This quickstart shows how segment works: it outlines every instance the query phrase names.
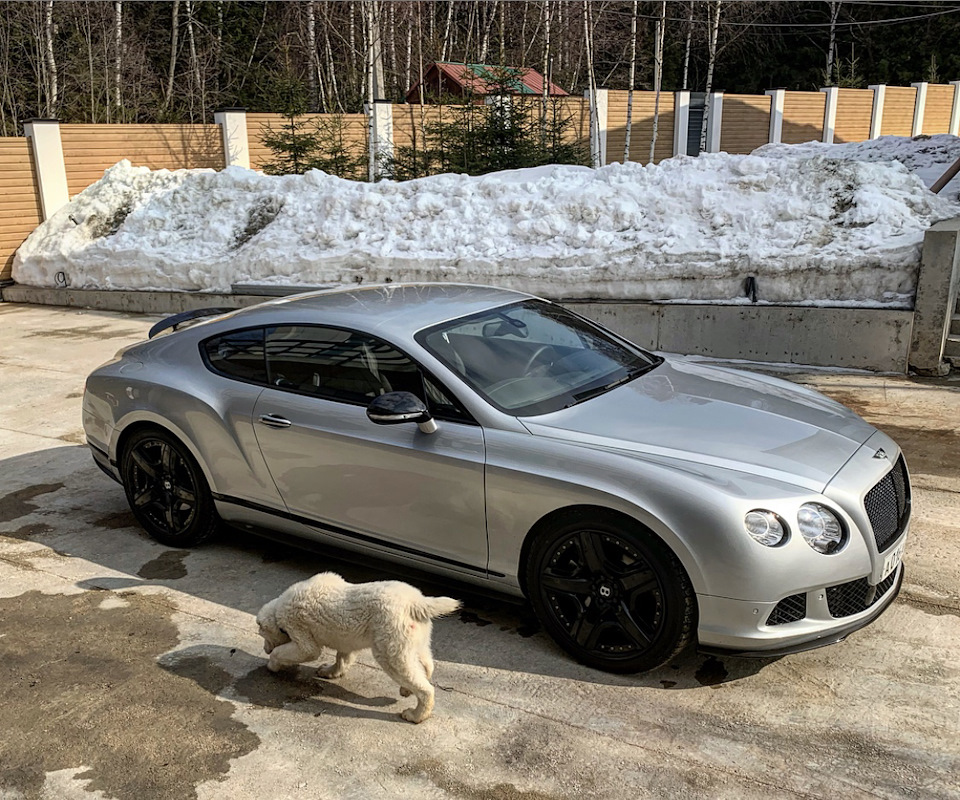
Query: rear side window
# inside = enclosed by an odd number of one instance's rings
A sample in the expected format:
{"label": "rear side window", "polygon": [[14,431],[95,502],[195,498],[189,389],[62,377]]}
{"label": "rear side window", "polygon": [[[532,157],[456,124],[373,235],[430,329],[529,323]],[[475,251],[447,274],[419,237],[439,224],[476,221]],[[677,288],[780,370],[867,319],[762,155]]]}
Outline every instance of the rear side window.
{"label": "rear side window", "polygon": [[229,377],[252,382],[267,383],[264,341],[264,330],[259,328],[228,333],[206,341],[202,345],[204,353],[209,364],[214,370]]}

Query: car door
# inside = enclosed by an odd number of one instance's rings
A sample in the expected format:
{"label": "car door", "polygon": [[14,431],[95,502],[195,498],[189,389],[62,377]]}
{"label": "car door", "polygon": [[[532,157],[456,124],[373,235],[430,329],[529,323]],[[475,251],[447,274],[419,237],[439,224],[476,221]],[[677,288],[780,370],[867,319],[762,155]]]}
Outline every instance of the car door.
{"label": "car door", "polygon": [[461,412],[439,413],[439,429],[431,434],[422,433],[416,424],[376,425],[366,417],[366,404],[380,393],[399,390],[411,391],[429,402],[439,391],[433,382],[428,394],[421,369],[410,359],[386,343],[365,334],[329,327],[288,325],[267,329],[266,344],[269,385],[258,399],[253,415],[261,451],[289,511],[345,536],[476,573],[487,570],[487,544],[484,503],[484,442],[482,429]]}

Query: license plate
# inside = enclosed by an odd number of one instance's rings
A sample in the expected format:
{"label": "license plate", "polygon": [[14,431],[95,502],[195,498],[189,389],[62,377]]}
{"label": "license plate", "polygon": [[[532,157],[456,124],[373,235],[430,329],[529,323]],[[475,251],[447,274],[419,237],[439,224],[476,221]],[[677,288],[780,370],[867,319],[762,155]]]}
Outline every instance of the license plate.
{"label": "license plate", "polygon": [[897,547],[886,555],[884,560],[883,569],[880,578],[880,582],[887,577],[898,567],[902,560],[905,546],[905,541],[900,543]]}

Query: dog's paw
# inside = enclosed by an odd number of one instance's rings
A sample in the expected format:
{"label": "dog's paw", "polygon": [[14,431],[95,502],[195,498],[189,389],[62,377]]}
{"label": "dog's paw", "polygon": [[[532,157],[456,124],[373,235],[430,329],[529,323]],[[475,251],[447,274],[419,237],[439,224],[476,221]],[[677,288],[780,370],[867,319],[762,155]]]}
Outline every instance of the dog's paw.
{"label": "dog's paw", "polygon": [[406,709],[401,712],[400,716],[405,720],[415,724],[419,724],[425,720],[431,715],[427,714],[418,714],[416,708],[412,709]]}
{"label": "dog's paw", "polygon": [[404,687],[399,687],[399,693],[401,697],[408,697],[412,695],[412,692],[408,689]]}
{"label": "dog's paw", "polygon": [[343,670],[337,668],[336,664],[317,668],[316,676],[319,678],[330,679],[335,679],[340,677],[344,674]]}

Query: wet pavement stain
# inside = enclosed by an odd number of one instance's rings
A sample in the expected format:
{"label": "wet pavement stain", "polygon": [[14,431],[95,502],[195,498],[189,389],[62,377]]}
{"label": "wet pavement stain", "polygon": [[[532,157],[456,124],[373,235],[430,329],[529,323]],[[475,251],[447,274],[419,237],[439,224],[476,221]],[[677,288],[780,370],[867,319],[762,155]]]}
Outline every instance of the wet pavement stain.
{"label": "wet pavement stain", "polygon": [[908,468],[911,474],[924,474],[946,478],[955,478],[957,474],[957,455],[960,451],[960,430],[948,428],[940,429],[924,429],[888,424],[884,422],[871,422],[898,443],[906,459]]}
{"label": "wet pavement stain", "polygon": [[403,777],[418,777],[427,779],[441,790],[451,796],[468,800],[557,800],[557,796],[536,790],[527,791],[519,789],[513,784],[503,783],[482,787],[471,786],[451,776],[443,763],[437,759],[427,758],[402,765],[395,770],[397,775]]}
{"label": "wet pavement stain", "polygon": [[101,528],[112,529],[137,528],[138,526],[136,519],[130,511],[122,511],[106,515],[95,520],[93,524]]}
{"label": "wet pavement stain", "polygon": [[483,619],[473,612],[468,610],[460,610],[459,617],[460,621],[466,624],[474,624],[480,627],[484,627],[493,623],[489,620]]}
{"label": "wet pavement stain", "polygon": [[23,517],[37,510],[40,505],[29,501],[41,495],[51,493],[63,488],[63,482],[53,484],[40,484],[17,490],[0,498],[0,523],[7,522]]}
{"label": "wet pavement stain", "polygon": [[729,674],[723,662],[710,655],[704,662],[696,672],[694,677],[702,686],[715,686],[724,682],[727,678]]}
{"label": "wet pavement stain", "polygon": [[31,541],[35,536],[39,536],[54,531],[52,527],[44,523],[33,523],[21,527],[13,531],[1,532],[0,536],[21,541]]}
{"label": "wet pavement stain", "polygon": [[670,689],[676,686],[678,682],[670,680],[661,680],[660,682],[662,689]]}
{"label": "wet pavement stain", "polygon": [[75,431],[70,433],[60,435],[56,437],[62,441],[72,444],[83,445],[87,443],[85,435],[83,431]]}
{"label": "wet pavement stain", "polygon": [[188,573],[184,563],[185,558],[189,555],[189,551],[179,550],[168,550],[145,564],[138,570],[137,575],[142,578],[149,579],[163,579],[172,580],[185,577]]}
{"label": "wet pavement stain", "polygon": [[226,776],[232,760],[257,749],[260,739],[232,717],[233,705],[210,694],[197,683],[159,667],[156,658],[178,644],[178,630],[169,617],[172,612],[135,593],[126,594],[127,605],[102,610],[103,593],[91,591],[76,595],[47,595],[35,591],[0,600],[5,635],[0,641],[0,683],[4,688],[4,701],[0,706],[0,729],[17,733],[0,737],[0,788],[14,796],[39,797],[47,772],[85,765],[76,778],[91,781],[84,789],[121,800],[140,800],[147,797],[195,798],[197,784]]}
{"label": "wet pavement stain", "polygon": [[52,329],[43,329],[26,334],[27,336],[36,338],[69,339],[76,339],[81,338],[103,340],[119,338],[144,338],[144,331],[129,329],[115,329],[111,330],[111,326],[106,324],[89,326]]}

